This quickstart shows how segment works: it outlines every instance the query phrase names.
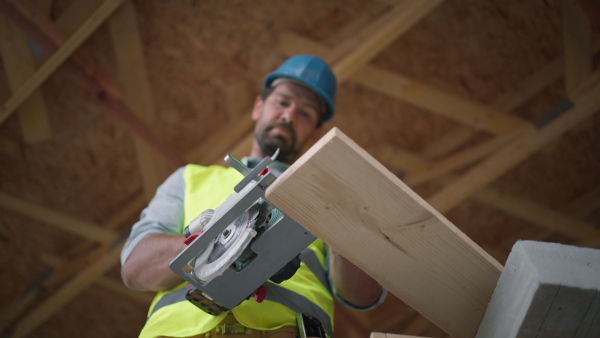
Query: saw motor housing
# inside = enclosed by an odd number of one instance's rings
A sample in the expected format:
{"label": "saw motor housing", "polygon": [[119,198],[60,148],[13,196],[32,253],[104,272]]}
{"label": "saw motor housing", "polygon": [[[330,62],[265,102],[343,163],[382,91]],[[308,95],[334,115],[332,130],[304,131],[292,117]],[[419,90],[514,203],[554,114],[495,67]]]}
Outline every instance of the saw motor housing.
{"label": "saw motor housing", "polygon": [[[186,297],[195,305],[207,313],[215,315],[234,307],[250,297],[266,282],[272,277],[275,282],[291,277],[295,271],[294,265],[300,266],[298,255],[317,238],[283,212],[278,211],[273,219],[269,219],[276,207],[265,198],[266,188],[277,178],[267,167],[276,157],[263,159],[254,169],[250,170],[235,157],[229,155],[224,159],[245,176],[234,189],[234,193],[215,209],[210,216],[200,215],[186,228],[186,237],[197,232],[198,236],[169,264],[172,270],[191,284]],[[253,237],[232,264],[216,277],[205,280],[198,277],[194,270],[195,261],[201,255],[219,238],[228,235],[229,227],[243,214],[256,215],[256,224],[252,225],[254,232]],[[192,267],[192,271],[188,272],[183,269],[188,265]]]}

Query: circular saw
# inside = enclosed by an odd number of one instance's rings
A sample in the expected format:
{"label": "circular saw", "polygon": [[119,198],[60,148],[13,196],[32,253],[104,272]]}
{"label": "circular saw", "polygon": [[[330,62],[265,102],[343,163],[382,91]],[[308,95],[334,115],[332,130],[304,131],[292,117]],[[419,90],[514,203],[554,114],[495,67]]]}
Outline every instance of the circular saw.
{"label": "circular saw", "polygon": [[[228,155],[225,161],[245,176],[234,188],[234,193],[215,209],[205,211],[187,226],[185,232],[187,247],[169,264],[172,270],[190,283],[186,288],[186,298],[196,306],[208,314],[217,315],[236,306],[253,295],[259,303],[266,297],[264,284],[269,280],[275,283],[279,283],[290,278],[300,266],[299,253],[317,238],[266,199],[265,192],[277,177],[267,167],[275,158],[277,152],[273,157],[264,159],[255,167],[250,169],[232,155]],[[188,266],[193,269],[190,273]]]}

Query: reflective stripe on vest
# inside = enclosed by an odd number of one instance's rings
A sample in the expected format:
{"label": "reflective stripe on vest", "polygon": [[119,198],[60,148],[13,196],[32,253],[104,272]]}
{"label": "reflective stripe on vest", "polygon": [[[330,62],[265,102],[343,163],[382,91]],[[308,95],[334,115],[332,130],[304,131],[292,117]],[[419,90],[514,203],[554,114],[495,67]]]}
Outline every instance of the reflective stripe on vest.
{"label": "reflective stripe on vest", "polygon": [[319,320],[327,334],[331,337],[333,337],[333,330],[331,324],[331,319],[327,313],[318,306],[305,297],[297,293],[273,283],[265,283],[266,287],[268,291],[266,299],[277,302],[299,313],[305,313]]}
{"label": "reflective stripe on vest", "polygon": [[311,271],[327,289],[331,290],[329,282],[326,271],[322,267],[317,256],[316,256],[315,252],[309,249],[304,249],[300,256],[301,261],[307,265]]}
{"label": "reflective stripe on vest", "polygon": [[[268,290],[266,299],[283,305],[298,313],[307,313],[320,321],[329,336],[333,338],[333,330],[331,324],[332,318],[321,308],[307,298],[295,292],[272,283],[265,283]],[[300,256],[302,261],[317,277],[325,287],[329,289],[329,285],[327,277],[316,254],[312,249],[305,248]],[[170,293],[163,295],[160,300],[156,303],[148,317],[148,320],[158,309],[178,302],[187,301],[185,297],[187,290],[183,287]]]}
{"label": "reflective stripe on vest", "polygon": [[[300,256],[303,263],[305,263],[311,272],[313,272],[325,287],[329,289],[328,281],[325,272],[322,268],[318,259],[314,251],[308,248],[303,250]],[[182,301],[187,301],[185,297],[187,291],[185,287],[184,287],[164,295],[154,306],[148,317],[149,318],[158,310],[163,307]],[[271,297],[267,296],[267,299],[273,301],[286,305],[284,303],[280,302],[277,297]],[[297,310],[292,308],[295,312],[302,312]],[[312,302],[305,300],[312,304]]]}

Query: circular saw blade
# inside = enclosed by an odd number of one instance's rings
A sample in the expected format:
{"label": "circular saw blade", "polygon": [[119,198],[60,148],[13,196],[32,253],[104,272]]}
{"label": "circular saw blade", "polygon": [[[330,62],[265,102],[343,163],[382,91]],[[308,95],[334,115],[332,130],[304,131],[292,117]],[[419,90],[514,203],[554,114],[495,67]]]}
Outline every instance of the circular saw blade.
{"label": "circular saw blade", "polygon": [[210,243],[208,247],[197,257],[194,266],[194,275],[199,279],[203,281],[208,281],[220,275],[239,257],[250,242],[256,235],[254,228],[258,214],[258,209],[252,208],[243,213]]}

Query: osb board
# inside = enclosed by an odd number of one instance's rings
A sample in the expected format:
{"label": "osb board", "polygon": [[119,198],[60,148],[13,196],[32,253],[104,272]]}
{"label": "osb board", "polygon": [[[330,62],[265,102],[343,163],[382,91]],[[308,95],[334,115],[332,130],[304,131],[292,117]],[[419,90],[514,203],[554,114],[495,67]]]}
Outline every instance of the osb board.
{"label": "osb board", "polygon": [[[251,1],[177,1],[135,0],[135,4],[158,118],[152,129],[168,144],[181,154],[219,133],[236,115],[228,112],[229,100],[253,98],[260,89],[262,77],[286,57],[276,51],[280,31],[289,30],[322,42],[328,41],[347,25],[374,6],[371,1]],[[52,141],[27,145],[23,143],[17,118],[13,117],[0,126],[0,138],[14,145],[12,153],[0,153],[0,191],[95,224],[102,224],[143,190],[130,132],[61,68],[42,88],[53,132]],[[505,0],[492,2],[467,0],[445,2],[422,22],[373,60],[374,64],[462,96],[487,103],[500,96],[561,52],[559,1],[532,1]],[[455,122],[348,82],[340,86],[337,99],[338,115],[328,127],[336,125],[379,160],[378,152],[390,147],[418,152],[458,126]],[[536,199],[560,209],[577,197],[600,186],[600,166],[597,151],[600,147],[600,119],[596,116],[587,124],[563,137],[551,151],[537,155],[500,179],[497,184],[513,193]],[[81,239],[42,223],[0,208],[0,248],[3,270],[0,276],[7,286],[0,294],[3,303],[15,300],[46,266],[40,259],[40,251],[63,256]],[[476,202],[468,202],[448,214],[448,218],[479,244],[496,249],[506,255],[515,240],[531,238],[543,232],[538,227]],[[382,309],[369,313],[353,313],[354,318],[363,318],[372,331],[402,333],[416,318],[404,315],[406,307],[390,301]],[[102,65],[112,72],[117,71],[107,28],[102,26],[84,45]],[[68,315],[70,333],[81,336],[103,331],[110,321],[78,324],[76,309],[66,307],[50,321]],[[537,116],[562,98],[560,82],[554,94],[546,92],[517,112],[528,119]],[[75,0],[53,0],[51,11],[52,19],[58,18]],[[147,310],[142,306],[125,314],[139,329]],[[4,72],[0,70],[0,98],[5,100],[9,95]],[[101,311],[132,302],[124,297],[114,297]],[[437,189],[437,185],[414,188],[425,197]],[[55,326],[37,337],[60,335],[60,324]],[[342,322],[335,327],[342,337],[353,337]],[[399,311],[387,321],[394,330],[388,330],[383,320],[390,311]],[[590,215],[588,220],[599,226],[600,217]],[[249,112],[242,108],[238,116],[249,118]],[[129,337],[136,334],[119,333],[110,335]],[[125,224],[118,230],[127,231],[129,224]],[[570,241],[563,237],[551,237],[561,241]],[[423,335],[416,329],[411,334]]]}

